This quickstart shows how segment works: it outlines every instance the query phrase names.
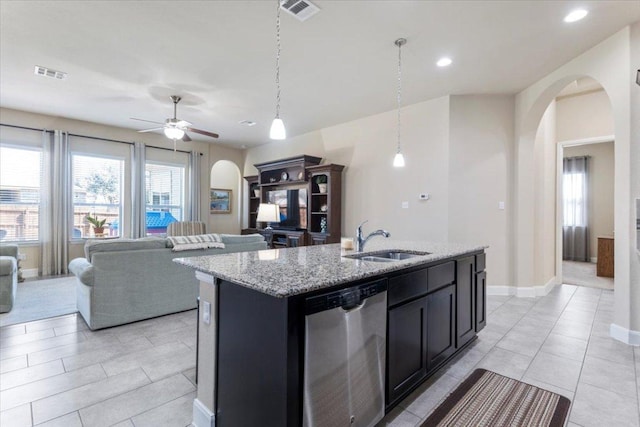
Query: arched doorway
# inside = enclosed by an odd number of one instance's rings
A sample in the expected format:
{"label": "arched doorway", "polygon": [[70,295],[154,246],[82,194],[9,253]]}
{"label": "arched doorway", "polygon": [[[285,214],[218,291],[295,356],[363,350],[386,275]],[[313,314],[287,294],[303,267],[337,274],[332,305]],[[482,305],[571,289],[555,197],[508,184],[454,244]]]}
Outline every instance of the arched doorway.
{"label": "arched doorway", "polygon": [[219,160],[211,167],[210,176],[210,188],[212,193],[215,190],[229,191],[229,209],[210,209],[208,225],[208,230],[214,233],[235,234],[240,234],[241,224],[241,200],[242,196],[241,191],[241,176],[239,168],[235,163],[228,160]]}
{"label": "arched doorway", "polygon": [[[613,255],[606,250],[613,249],[614,213],[614,123],[610,100],[604,88],[594,79],[583,77],[572,82],[560,91],[544,112],[536,133],[534,147],[535,220],[534,246],[536,283],[545,282],[555,276],[554,282],[613,290]],[[599,264],[597,263],[599,242],[603,246]]]}

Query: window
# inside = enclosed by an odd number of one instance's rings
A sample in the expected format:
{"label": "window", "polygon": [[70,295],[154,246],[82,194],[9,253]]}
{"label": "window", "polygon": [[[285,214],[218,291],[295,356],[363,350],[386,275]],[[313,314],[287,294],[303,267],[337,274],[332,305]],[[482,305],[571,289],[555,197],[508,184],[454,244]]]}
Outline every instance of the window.
{"label": "window", "polygon": [[42,152],[36,149],[2,146],[0,150],[0,240],[23,242],[39,240],[40,196],[41,175],[42,167]]}
{"label": "window", "polygon": [[181,166],[147,162],[145,174],[146,198],[146,226],[148,235],[165,234],[169,223],[182,220],[184,211],[184,185],[185,167]]}
{"label": "window", "polygon": [[564,217],[563,226],[576,226],[580,227],[588,225],[585,222],[586,218],[585,205],[585,177],[584,173],[565,173],[563,176],[563,198],[564,208],[563,206]]}
{"label": "window", "polygon": [[81,238],[93,236],[93,231],[90,223],[86,220],[86,216],[90,215],[99,219],[106,219],[105,232],[110,236],[120,236],[122,191],[124,160],[104,157],[91,156],[82,154],[72,154],[72,163],[73,205],[73,219],[72,238]]}

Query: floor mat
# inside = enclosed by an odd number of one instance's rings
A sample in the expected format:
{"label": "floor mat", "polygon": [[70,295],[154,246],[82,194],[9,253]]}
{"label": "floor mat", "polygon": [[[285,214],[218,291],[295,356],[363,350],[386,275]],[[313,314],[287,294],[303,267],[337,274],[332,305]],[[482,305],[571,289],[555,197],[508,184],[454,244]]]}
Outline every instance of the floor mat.
{"label": "floor mat", "polygon": [[63,315],[77,312],[76,304],[75,281],[75,276],[65,276],[51,279],[33,280],[28,280],[18,284],[17,291],[13,308],[10,312],[0,314],[0,326],[4,326]]}

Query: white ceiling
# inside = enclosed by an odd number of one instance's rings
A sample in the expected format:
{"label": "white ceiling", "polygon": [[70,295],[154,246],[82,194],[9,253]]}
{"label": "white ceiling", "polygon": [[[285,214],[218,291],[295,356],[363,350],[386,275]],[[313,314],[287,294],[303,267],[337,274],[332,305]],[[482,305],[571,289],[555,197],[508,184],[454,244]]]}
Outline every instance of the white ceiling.
{"label": "white ceiling", "polygon": [[[194,127],[220,133],[219,143],[252,146],[268,142],[268,130],[275,111],[275,22],[276,0],[244,1],[0,1],[0,106],[133,129],[144,129],[146,124],[128,119],[132,116],[157,121],[173,116],[169,94],[182,95],[177,117],[193,122]],[[303,23],[282,12],[282,56],[281,60],[282,114],[289,137],[395,108],[396,96],[397,50],[394,40],[402,36],[409,40],[403,51],[403,97],[405,105],[449,94],[516,93],[630,23],[640,20],[640,1],[314,1],[321,12]],[[62,82],[33,75],[35,64],[67,72],[69,77]],[[561,19],[578,5],[591,11],[581,22],[567,24]],[[437,59],[445,54],[453,59],[453,65],[443,69],[434,66]],[[237,124],[244,119],[258,122],[253,128]],[[213,141],[193,134],[194,139]]]}

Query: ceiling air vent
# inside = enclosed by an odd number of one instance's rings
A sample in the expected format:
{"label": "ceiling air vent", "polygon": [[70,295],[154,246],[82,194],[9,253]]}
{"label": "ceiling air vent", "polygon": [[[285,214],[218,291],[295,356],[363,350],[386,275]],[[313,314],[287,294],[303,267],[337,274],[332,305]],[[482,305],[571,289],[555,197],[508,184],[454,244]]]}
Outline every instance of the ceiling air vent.
{"label": "ceiling air vent", "polygon": [[281,2],[281,8],[288,12],[290,14],[294,16],[300,21],[304,21],[319,12],[320,10],[318,7],[307,0],[285,0]]}
{"label": "ceiling air vent", "polygon": [[65,72],[59,71],[36,65],[35,67],[34,74],[41,76],[53,78],[60,80],[63,80],[67,78],[67,73]]}

